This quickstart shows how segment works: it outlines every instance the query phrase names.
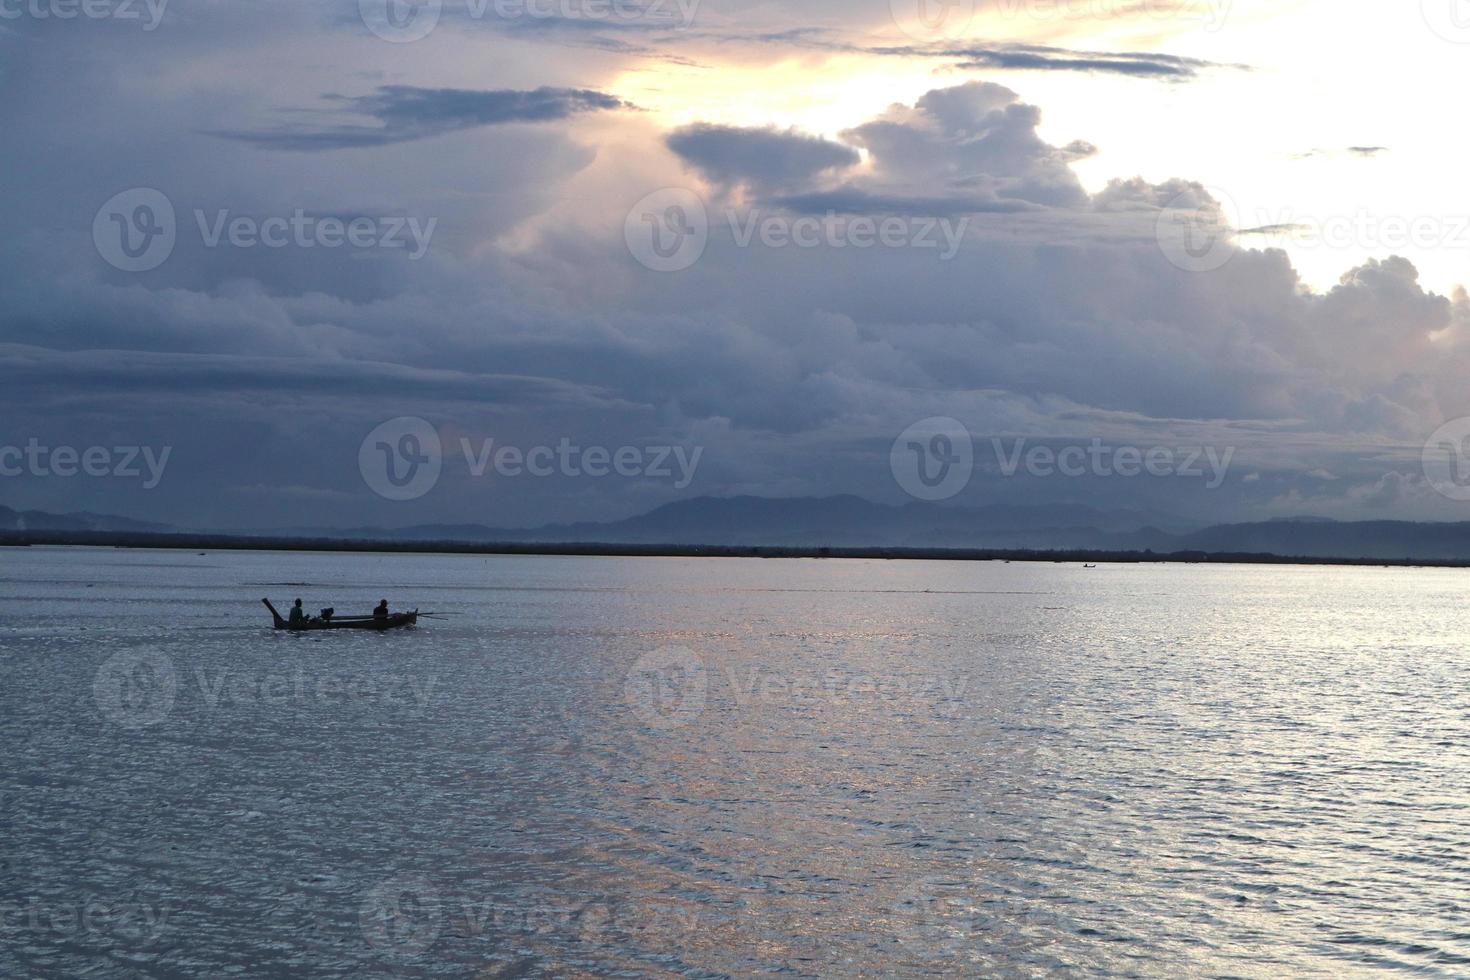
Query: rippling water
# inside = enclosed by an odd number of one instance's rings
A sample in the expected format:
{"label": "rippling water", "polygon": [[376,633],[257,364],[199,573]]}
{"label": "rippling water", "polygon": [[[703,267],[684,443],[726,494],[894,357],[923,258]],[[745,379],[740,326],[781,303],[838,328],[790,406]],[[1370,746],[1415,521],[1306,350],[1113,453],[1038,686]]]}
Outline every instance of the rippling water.
{"label": "rippling water", "polygon": [[[1465,571],[1435,570],[781,561],[641,560],[181,553],[29,548],[0,553],[0,974],[21,976],[546,975],[1208,974],[1470,973],[1470,754]],[[436,613],[416,630],[380,635],[275,635],[259,597],[283,604],[300,594],[310,607],[366,612],[379,597]]]}

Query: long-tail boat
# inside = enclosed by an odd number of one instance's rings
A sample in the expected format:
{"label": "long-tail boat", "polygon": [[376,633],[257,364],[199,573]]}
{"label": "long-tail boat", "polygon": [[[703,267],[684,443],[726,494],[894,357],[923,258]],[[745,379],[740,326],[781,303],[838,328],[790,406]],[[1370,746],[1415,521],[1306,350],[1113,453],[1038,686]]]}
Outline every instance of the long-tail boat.
{"label": "long-tail boat", "polygon": [[418,610],[392,614],[385,617],[348,617],[310,618],[294,624],[280,615],[269,599],[262,599],[263,603],[272,614],[275,629],[294,631],[336,630],[340,629],[382,631],[416,625],[419,614]]}

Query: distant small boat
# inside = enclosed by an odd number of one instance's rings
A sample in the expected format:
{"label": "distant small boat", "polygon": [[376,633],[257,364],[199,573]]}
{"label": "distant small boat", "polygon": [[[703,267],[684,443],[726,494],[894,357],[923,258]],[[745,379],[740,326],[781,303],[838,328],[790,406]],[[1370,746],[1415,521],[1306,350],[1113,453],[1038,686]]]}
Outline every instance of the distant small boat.
{"label": "distant small boat", "polygon": [[416,625],[419,614],[418,610],[402,613],[392,614],[386,617],[333,617],[329,619],[311,619],[295,625],[290,624],[288,620],[282,617],[268,599],[262,599],[264,604],[272,614],[274,622],[274,628],[278,630],[301,631],[334,630],[344,629],[351,630],[383,631]]}

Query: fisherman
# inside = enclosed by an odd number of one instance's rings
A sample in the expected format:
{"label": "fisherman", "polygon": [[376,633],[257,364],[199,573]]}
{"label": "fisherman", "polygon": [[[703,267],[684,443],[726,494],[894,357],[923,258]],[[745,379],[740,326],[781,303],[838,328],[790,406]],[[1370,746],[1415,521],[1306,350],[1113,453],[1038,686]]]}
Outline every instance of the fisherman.
{"label": "fisherman", "polygon": [[303,609],[303,600],[297,597],[289,615],[289,625],[295,626],[305,624],[309,618]]}
{"label": "fisherman", "polygon": [[373,617],[375,620],[380,619],[387,619],[389,615],[388,601],[383,598],[373,612]]}

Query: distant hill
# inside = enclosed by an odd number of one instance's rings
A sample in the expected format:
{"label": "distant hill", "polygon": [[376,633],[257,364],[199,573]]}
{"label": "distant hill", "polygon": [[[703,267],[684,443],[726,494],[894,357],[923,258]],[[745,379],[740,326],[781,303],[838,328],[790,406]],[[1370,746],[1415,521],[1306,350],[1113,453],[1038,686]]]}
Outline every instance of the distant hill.
{"label": "distant hill", "polygon": [[916,503],[900,506],[879,504],[852,495],[822,498],[703,497],[667,504],[643,515],[616,522],[548,525],[531,529],[512,529],[475,525],[424,525],[397,529],[359,528],[328,531],[293,529],[293,533],[342,538],[384,538],[392,540],[502,542],[784,546],[817,547],[1114,548],[1122,535],[1163,547],[1172,539],[1159,525],[1182,533],[1198,527],[1173,516],[1129,511],[1102,511],[1083,506],[1036,505],[968,508]]}
{"label": "distant hill", "polygon": [[1181,549],[1209,552],[1265,553],[1309,557],[1348,557],[1390,560],[1470,560],[1470,523],[1422,523],[1387,521],[1365,522],[1328,522],[1309,520],[1211,526],[1178,539]]}
{"label": "distant hill", "polygon": [[[262,529],[258,535],[285,538],[398,542],[534,545],[722,546],[788,548],[880,548],[1089,551],[1275,555],[1285,557],[1470,562],[1470,523],[1340,522],[1313,516],[1199,528],[1171,515],[1134,511],[1107,511],[1072,505],[1005,505],[961,507],[921,503],[891,506],[848,495],[822,498],[703,497],[672,503],[624,521],[548,525],[531,529],[498,528],[481,524],[425,525],[401,528]],[[171,533],[182,529],[115,516],[80,513],[58,515],[0,507],[0,531]]]}
{"label": "distant hill", "polygon": [[0,530],[15,531],[77,531],[143,533],[164,533],[175,529],[168,525],[146,522],[118,516],[86,513],[53,514],[36,510],[18,511],[0,505]]}

